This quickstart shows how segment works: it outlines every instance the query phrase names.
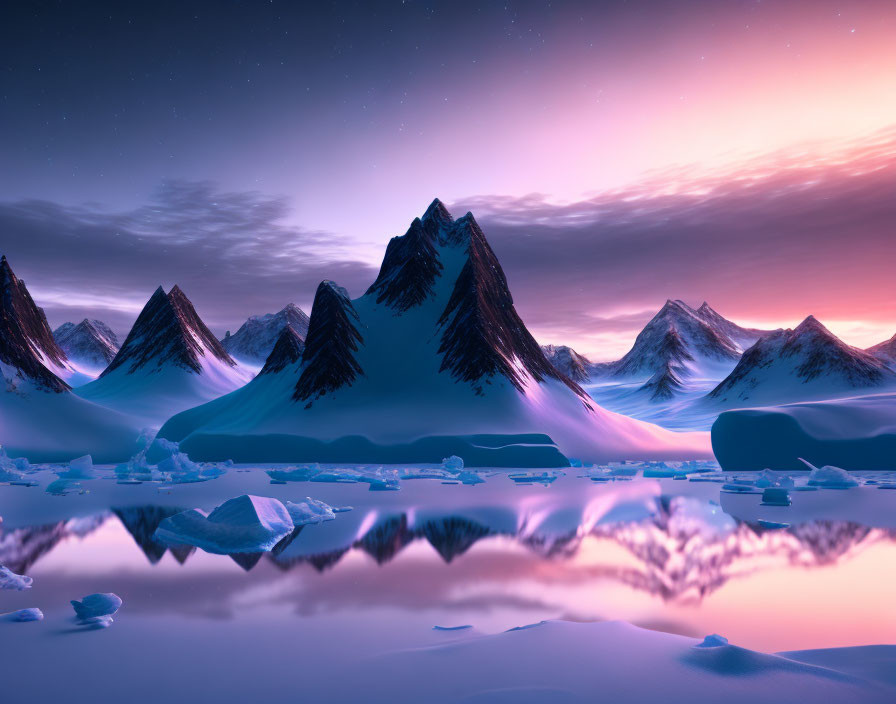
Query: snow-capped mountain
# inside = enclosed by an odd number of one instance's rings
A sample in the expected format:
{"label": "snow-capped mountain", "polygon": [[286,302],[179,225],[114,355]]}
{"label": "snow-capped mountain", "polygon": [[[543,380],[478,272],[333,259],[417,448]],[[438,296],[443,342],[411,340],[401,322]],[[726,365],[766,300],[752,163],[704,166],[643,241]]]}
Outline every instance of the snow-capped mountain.
{"label": "snow-capped mountain", "polygon": [[167,293],[160,286],[146,304],[117,354],[97,380],[77,389],[79,396],[133,415],[149,426],[158,425],[174,413],[225,394],[245,384],[251,377],[251,372],[240,367],[227,353],[199,317],[192,304],[177,285]]}
{"label": "snow-capped mountain", "polygon": [[896,334],[893,337],[886,341],[873,346],[865,351],[883,362],[892,368],[896,368]]}
{"label": "snow-capped mountain", "polygon": [[866,393],[896,383],[896,374],[880,360],[868,353],[845,344],[813,317],[809,316],[793,330],[780,330],[764,337],[745,352],[735,368],[707,397],[723,405],[761,405],[791,402],[819,398],[832,398],[861,392]]}
{"label": "snow-capped mountain", "polygon": [[353,301],[338,285],[325,281],[317,289],[301,363],[258,378],[241,390],[170,419],[160,431],[160,437],[182,442],[182,448],[195,458],[271,461],[431,462],[456,453],[473,465],[557,466],[566,464],[569,456],[587,459],[706,455],[704,434],[677,434],[599,409],[580,387],[551,364],[516,312],[503,270],[471,213],[455,221],[437,199],[403,236],[394,238],[388,246],[378,278],[366,293]]}
{"label": "snow-capped mountain", "polygon": [[735,366],[744,348],[764,335],[764,331],[743,328],[724,318],[705,303],[695,310],[680,300],[668,300],[639,334],[631,350],[618,361],[591,366],[592,376],[643,380],[639,391],[647,393],[653,401],[666,401],[684,389],[689,379],[721,379]]}
{"label": "snow-capped mountain", "polygon": [[61,461],[89,453],[99,461],[124,460],[134,451],[139,430],[130,420],[119,414],[83,400],[70,393],[70,386],[54,372],[73,373],[65,354],[54,339],[42,310],[36,306],[24,283],[15,276],[4,256],[0,261],[0,408],[0,444],[11,454],[24,455],[34,461]]}
{"label": "snow-capped mountain", "polygon": [[53,336],[60,348],[64,351],[70,362],[86,373],[92,373],[94,378],[100,374],[114,358],[120,346],[117,338],[113,331],[101,321],[85,319],[78,323],[66,322],[53,331]]}
{"label": "snow-capped mountain", "polygon": [[580,384],[586,382],[589,378],[592,365],[588,359],[571,348],[564,345],[542,345],[542,350],[549,361],[562,373],[572,380]]}
{"label": "snow-capped mountain", "polygon": [[251,316],[232,336],[228,330],[220,342],[225,351],[236,360],[244,364],[258,366],[262,365],[271,352],[282,330],[289,325],[303,342],[308,332],[309,318],[300,308],[291,303],[278,312],[259,316]]}
{"label": "snow-capped mountain", "polygon": [[21,381],[28,381],[40,389],[57,392],[67,391],[70,387],[55,372],[66,368],[68,360],[52,335],[44,313],[33,301],[23,281],[17,278],[4,255],[0,260],[0,365],[7,389],[16,388]]}

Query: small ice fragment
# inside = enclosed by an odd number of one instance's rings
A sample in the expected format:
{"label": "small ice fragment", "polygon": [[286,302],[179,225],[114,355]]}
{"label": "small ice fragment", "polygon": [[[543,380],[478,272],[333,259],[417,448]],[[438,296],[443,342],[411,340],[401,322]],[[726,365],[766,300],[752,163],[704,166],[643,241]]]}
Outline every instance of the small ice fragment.
{"label": "small ice fragment", "polygon": [[33,582],[33,578],[23,575],[19,575],[13,572],[4,566],[0,566],[0,590],[11,590],[22,591],[31,588]]}
{"label": "small ice fragment", "polygon": [[463,459],[455,455],[445,458],[443,458],[442,463],[442,467],[445,469],[458,471],[464,469],[464,463]]}
{"label": "small ice fragment", "polygon": [[694,646],[696,648],[713,648],[728,645],[728,639],[717,634],[710,634],[712,635],[707,635],[701,643]]}
{"label": "small ice fragment", "polygon": [[295,527],[298,527],[311,524],[316,524],[335,519],[335,514],[333,509],[329,505],[322,501],[307,497],[304,502],[296,503],[287,501],[286,508],[292,520]]}
{"label": "small ice fragment", "polygon": [[102,616],[98,616],[86,618],[79,621],[79,624],[85,627],[84,630],[95,630],[107,628],[112,625],[113,619],[111,615],[106,615]]}
{"label": "small ice fragment", "polygon": [[439,631],[458,631],[470,629],[472,628],[472,625],[448,626],[443,626],[435,625],[432,630]]}
{"label": "small ice fragment", "polygon": [[93,624],[98,619],[108,618],[111,624],[111,616],[117,612],[122,604],[122,600],[115,593],[95,593],[85,597],[80,601],[72,600],[71,603],[75,611],[78,621],[85,625]]}
{"label": "small ice fragment", "polygon": [[727,493],[759,493],[758,489],[752,485],[736,483],[726,483],[721,486],[721,491]]}
{"label": "small ice fragment", "polygon": [[798,458],[811,469],[808,481],[809,486],[816,486],[825,488],[840,489],[846,489],[860,486],[859,482],[846,471],[840,468],[828,465],[819,468],[814,466],[805,460]]}
{"label": "small ice fragment", "polygon": [[27,608],[11,612],[0,614],[0,621],[11,622],[29,622],[42,620],[44,616],[40,609],[36,608]]}
{"label": "small ice fragment", "polygon": [[787,489],[776,487],[769,487],[764,489],[762,496],[762,500],[761,505],[768,506],[791,506],[791,500]]}
{"label": "small ice fragment", "polygon": [[486,482],[478,473],[470,470],[465,470],[458,473],[457,479],[465,485],[474,485]]}
{"label": "small ice fragment", "polygon": [[760,527],[771,530],[776,530],[785,529],[790,527],[790,523],[770,521],[763,519],[757,519]]}
{"label": "small ice fragment", "polygon": [[339,513],[348,512],[354,510],[354,507],[350,506],[341,506],[339,507],[332,507],[333,512],[335,513]]}

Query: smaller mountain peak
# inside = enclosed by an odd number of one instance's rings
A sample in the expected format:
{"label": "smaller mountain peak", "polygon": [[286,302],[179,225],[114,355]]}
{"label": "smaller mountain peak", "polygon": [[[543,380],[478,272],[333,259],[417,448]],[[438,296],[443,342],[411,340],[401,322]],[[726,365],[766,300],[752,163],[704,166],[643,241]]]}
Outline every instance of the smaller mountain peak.
{"label": "smaller mountain peak", "polygon": [[300,362],[304,351],[304,342],[300,336],[291,326],[287,325],[282,329],[272,350],[259,374],[260,375],[276,373],[291,365]]}

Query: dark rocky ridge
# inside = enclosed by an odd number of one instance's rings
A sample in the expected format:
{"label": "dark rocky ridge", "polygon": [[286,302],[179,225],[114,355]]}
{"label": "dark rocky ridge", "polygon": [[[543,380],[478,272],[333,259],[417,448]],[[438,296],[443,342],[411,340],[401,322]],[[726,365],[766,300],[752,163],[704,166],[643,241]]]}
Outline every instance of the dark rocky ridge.
{"label": "dark rocky ridge", "polygon": [[116,336],[113,331],[100,320],[90,320],[86,318],[77,324],[67,322],[57,328],[53,333],[54,338],[70,360],[100,366],[107,366],[114,358],[119,348],[119,344]]}
{"label": "dark rocky ridge", "polygon": [[237,365],[199,317],[192,304],[176,284],[167,295],[160,285],[141,312],[121,348],[113,360],[100,376],[100,378],[121,367],[125,367],[128,374],[145,367],[160,368],[170,363],[198,374],[202,371],[201,358],[208,353],[231,367]]}
{"label": "dark rocky ridge", "polygon": [[552,365],[515,310],[504,272],[475,219],[469,214],[456,221],[448,239],[455,245],[466,244],[467,260],[456,281],[450,299],[438,322],[442,332],[439,354],[444,354],[440,371],[449,371],[455,378],[472,384],[477,393],[484,393],[483,385],[489,384],[492,377],[503,376],[520,391],[524,390],[526,373],[539,383],[549,377],[561,381],[580,397],[587,408],[592,408],[584,390]]}
{"label": "dark rocky ridge", "polygon": [[303,339],[291,326],[286,326],[281,332],[259,375],[274,374],[301,361],[305,346]]}
{"label": "dark rocky ridge", "polygon": [[441,275],[442,267],[434,242],[433,228],[426,229],[420,219],[415,219],[405,235],[392,238],[388,244],[380,270],[376,280],[368,289],[367,294],[375,294],[377,303],[384,303],[401,313],[421,303],[432,295],[436,278]]}
{"label": "dark rocky ridge", "polygon": [[318,286],[313,304],[309,329],[302,358],[304,366],[303,372],[296,385],[293,399],[312,402],[316,398],[353,383],[356,377],[363,372],[355,357],[359,343],[363,343],[363,338],[355,325],[360,320],[346,291],[331,281],[324,281]]}
{"label": "dark rocky ridge", "polygon": [[0,362],[16,369],[21,376],[30,380],[41,389],[58,393],[70,390],[70,386],[60,379],[41,362],[40,354],[48,361],[63,366],[67,361],[66,355],[54,339],[44,313],[33,301],[24,283],[15,276],[5,256],[0,259]]}

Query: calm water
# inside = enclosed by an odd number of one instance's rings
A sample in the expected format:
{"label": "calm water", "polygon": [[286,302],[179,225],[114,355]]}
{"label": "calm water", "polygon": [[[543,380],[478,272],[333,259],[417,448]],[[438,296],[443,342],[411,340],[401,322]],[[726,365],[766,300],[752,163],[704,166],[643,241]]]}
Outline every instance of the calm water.
{"label": "calm water", "polygon": [[[0,593],[0,612],[36,605],[48,612],[93,591],[115,591],[126,603],[115,627],[130,614],[239,622],[248,609],[263,608],[297,624],[309,619],[348,623],[386,613],[391,628],[423,629],[470,624],[487,633],[546,619],[597,620],[620,619],[653,629],[693,636],[720,633],[742,646],[771,651],[896,642],[896,611],[892,607],[892,587],[896,580],[896,491],[883,491],[872,485],[846,491],[794,492],[792,508],[762,507],[760,494],[720,494],[720,483],[636,478],[594,483],[573,469],[550,485],[516,485],[500,472],[478,486],[445,485],[433,480],[404,481],[398,492],[371,492],[366,485],[309,483],[271,484],[263,471],[231,471],[214,481],[162,490],[151,484],[124,487],[107,478],[82,483],[89,493],[54,497],[43,492],[53,474],[39,474],[40,487],[0,487],[0,563],[35,580],[31,591]],[[307,495],[354,509],[323,525],[302,528],[267,554],[223,556],[185,548],[171,550],[151,537],[161,519],[194,505],[208,509],[242,492],[300,501]],[[763,528],[759,519],[790,523],[784,529]]]}

